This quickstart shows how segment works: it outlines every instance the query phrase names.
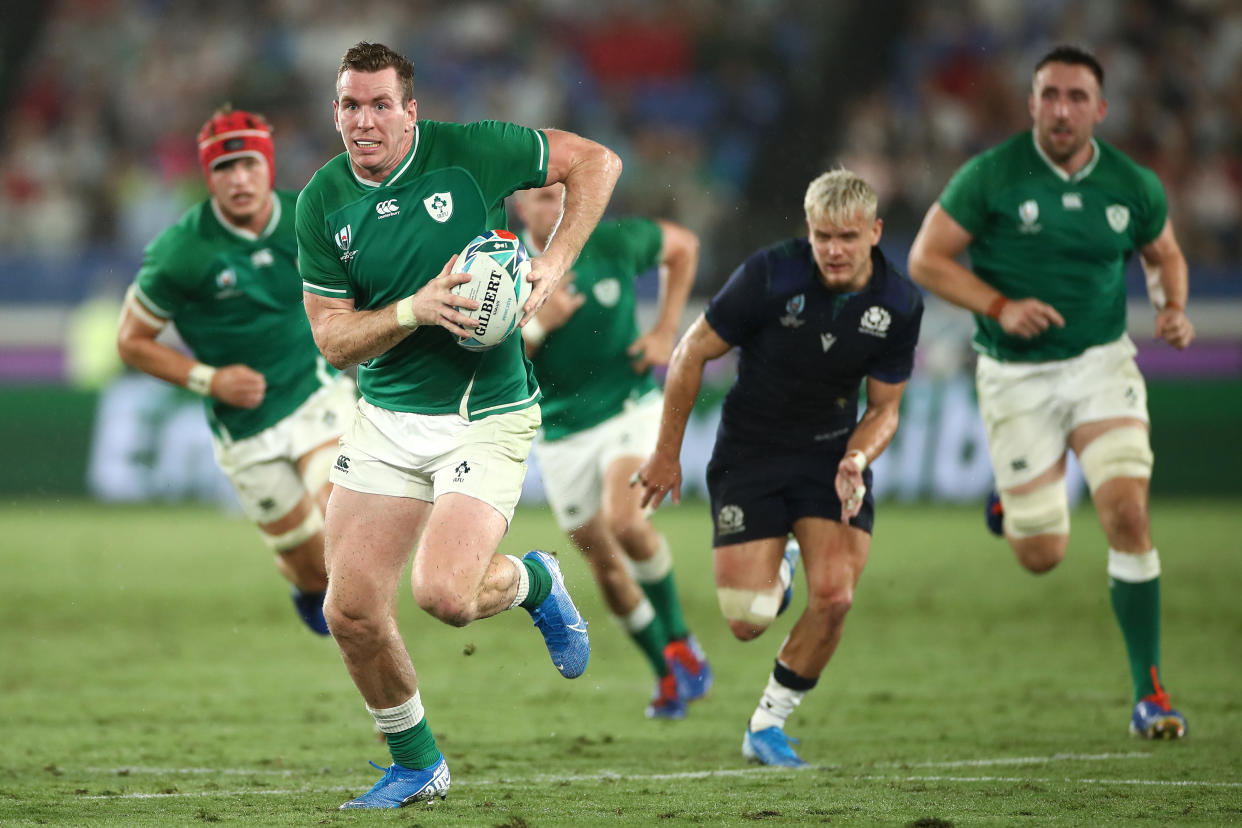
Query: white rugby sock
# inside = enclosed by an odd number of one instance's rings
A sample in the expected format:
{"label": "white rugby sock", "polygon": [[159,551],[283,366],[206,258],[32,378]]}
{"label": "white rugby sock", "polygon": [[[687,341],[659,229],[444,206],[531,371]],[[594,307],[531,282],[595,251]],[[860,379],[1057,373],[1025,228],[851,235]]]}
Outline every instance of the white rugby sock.
{"label": "white rugby sock", "polygon": [[1125,553],[1109,548],[1107,570],[1109,578],[1128,583],[1144,583],[1159,577],[1161,573],[1158,551],[1154,548],[1145,553],[1139,554]]}
{"label": "white rugby sock", "polygon": [[798,706],[808,691],[797,691],[779,684],[774,676],[770,676],[763,695],[750,720],[749,727],[752,732],[772,727],[783,728],[788,717]]}
{"label": "white rugby sock", "polygon": [[517,607],[526,599],[529,593],[530,586],[529,573],[524,562],[520,559],[512,555],[505,555],[513,563],[517,573],[518,580],[518,584],[515,596],[510,605],[510,609]]}
{"label": "white rugby sock", "polygon": [[379,730],[384,733],[398,733],[415,727],[424,717],[424,711],[421,701],[420,693],[416,690],[415,694],[407,702],[391,708],[375,709],[367,705],[367,709],[374,719]]}
{"label": "white rugby sock", "polygon": [[614,616],[619,624],[629,633],[634,634],[640,632],[650,625],[656,616],[654,608],[650,601],[644,597],[636,607],[631,612],[624,616]]}
{"label": "white rugby sock", "polygon": [[657,551],[652,557],[644,561],[632,560],[631,562],[635,578],[639,583],[648,584],[657,583],[666,577],[673,567],[673,562],[669,545],[665,537],[660,535]]}

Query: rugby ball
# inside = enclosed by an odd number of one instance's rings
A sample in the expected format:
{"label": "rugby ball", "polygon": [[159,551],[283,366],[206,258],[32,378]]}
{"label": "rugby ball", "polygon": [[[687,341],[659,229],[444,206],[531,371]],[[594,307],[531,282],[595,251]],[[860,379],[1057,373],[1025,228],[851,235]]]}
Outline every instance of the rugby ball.
{"label": "rugby ball", "polygon": [[527,277],[532,269],[530,259],[518,236],[506,230],[492,230],[477,236],[461,250],[453,271],[469,274],[470,280],[454,287],[452,293],[479,302],[481,306],[476,310],[461,309],[462,313],[480,321],[470,337],[458,337],[457,343],[466,350],[481,351],[496,347],[513,334],[522,315],[522,309],[533,288]]}

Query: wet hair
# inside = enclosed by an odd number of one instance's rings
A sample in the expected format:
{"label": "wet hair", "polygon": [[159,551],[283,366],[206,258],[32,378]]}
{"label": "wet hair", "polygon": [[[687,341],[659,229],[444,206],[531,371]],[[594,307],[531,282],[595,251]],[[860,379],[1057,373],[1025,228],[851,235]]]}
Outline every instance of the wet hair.
{"label": "wet hair", "polygon": [[413,68],[411,63],[406,57],[382,44],[360,41],[348,49],[342,58],[337,75],[338,86],[341,75],[347,71],[370,73],[379,72],[387,68],[393,68],[396,72],[400,85],[403,105],[413,99]]}
{"label": "wet hair", "polygon": [[1092,54],[1081,48],[1070,45],[1058,45],[1039,60],[1033,72],[1038,73],[1044,66],[1050,63],[1060,63],[1087,67],[1096,78],[1099,88],[1103,91],[1104,81],[1104,72],[1100,63]]}
{"label": "wet hair", "polygon": [[844,168],[838,168],[822,174],[810,182],[804,197],[804,209],[807,217],[813,220],[826,219],[835,223],[851,219],[859,212],[873,219],[876,215],[877,195],[870,185],[854,173]]}

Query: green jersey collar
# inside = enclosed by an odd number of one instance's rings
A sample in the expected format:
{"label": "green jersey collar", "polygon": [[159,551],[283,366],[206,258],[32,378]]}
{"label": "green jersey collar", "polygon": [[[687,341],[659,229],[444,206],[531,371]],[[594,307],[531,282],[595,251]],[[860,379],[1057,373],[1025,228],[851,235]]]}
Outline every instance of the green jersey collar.
{"label": "green jersey collar", "polygon": [[273,190],[270,195],[273,203],[273,209],[268,222],[262,231],[257,234],[251,231],[236,226],[229,221],[220,209],[216,199],[211,197],[210,202],[212,211],[219,224],[228,232],[242,239],[249,241],[256,241],[266,238],[272,234],[279,224],[281,216],[281,201]]}
{"label": "green jersey collar", "polygon": [[1031,133],[1032,142],[1037,153],[1050,169],[1055,174],[1065,182],[1074,183],[1080,181],[1089,175],[1097,164],[1100,158],[1100,148],[1096,139],[1091,138],[1092,157],[1082,168],[1072,175],[1069,174],[1055,163],[1045,152],[1039,144],[1033,129]]}
{"label": "green jersey collar", "polygon": [[419,143],[420,131],[418,123],[416,122],[413,142],[410,150],[402,163],[381,182],[375,182],[360,177],[353,167],[352,160],[347,157],[347,162],[350,172],[359,184],[369,188],[379,188],[393,185],[411,165],[416,155]]}

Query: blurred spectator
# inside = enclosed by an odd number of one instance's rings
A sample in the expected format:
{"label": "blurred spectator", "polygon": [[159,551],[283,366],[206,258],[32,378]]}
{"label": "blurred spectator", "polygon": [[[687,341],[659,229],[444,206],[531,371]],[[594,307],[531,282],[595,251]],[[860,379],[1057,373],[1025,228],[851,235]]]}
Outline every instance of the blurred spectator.
{"label": "blurred spectator", "polygon": [[[464,0],[450,5],[423,0],[220,0],[208,5],[149,0],[64,0],[54,4],[20,71],[0,143],[0,266],[19,253],[66,260],[90,250],[137,263],[144,242],[203,194],[190,141],[202,111],[227,101],[266,112],[279,136],[278,186],[298,187],[340,147],[331,125],[332,78],[343,49],[362,38],[390,43],[413,58],[420,117],[451,120],[491,117],[576,131],[618,149],[627,164],[609,212],[670,216],[704,239],[698,292],[709,293],[733,268],[733,250],[749,250],[772,236],[771,217],[797,213],[799,204],[768,204],[779,176],[804,177],[842,161],[877,185],[891,242],[911,238],[926,207],[965,157],[1030,124],[1023,96],[1035,60],[1058,40],[1093,48],[1105,65],[1110,112],[1099,133],[1161,174],[1192,266],[1237,273],[1242,256],[1242,6],[1234,0],[1035,0],[952,0],[935,4],[893,1],[885,36],[898,38],[891,48],[857,40],[838,5],[802,0],[638,0],[574,3],[567,0]],[[87,295],[90,278],[49,282],[41,301],[75,304]],[[848,53],[866,83],[841,83],[831,57]]]}

